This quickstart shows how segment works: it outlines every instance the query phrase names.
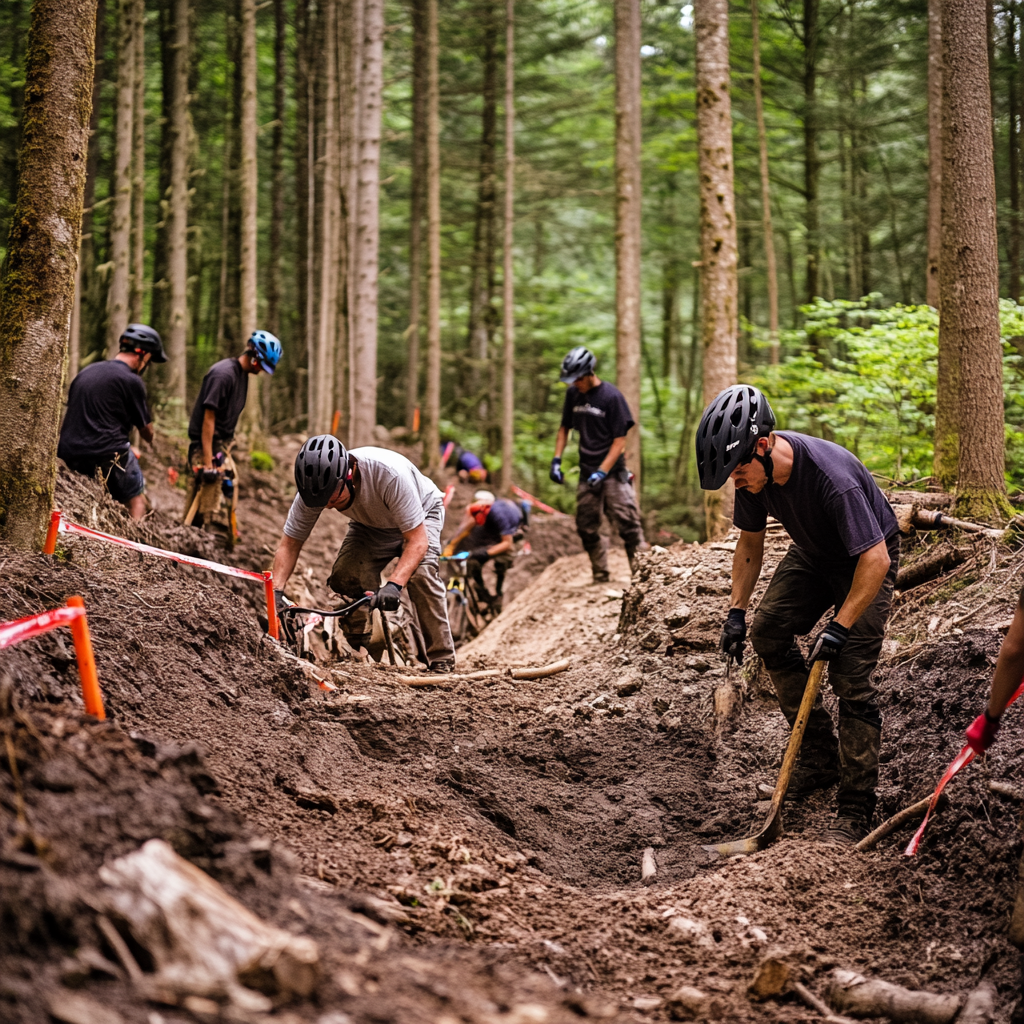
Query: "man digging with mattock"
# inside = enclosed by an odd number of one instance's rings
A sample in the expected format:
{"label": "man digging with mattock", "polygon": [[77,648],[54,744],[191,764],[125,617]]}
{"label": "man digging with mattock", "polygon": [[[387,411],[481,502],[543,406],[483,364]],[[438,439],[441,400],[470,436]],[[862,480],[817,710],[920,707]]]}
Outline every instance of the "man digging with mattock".
{"label": "man digging with mattock", "polygon": [[792,728],[809,675],[795,636],[808,634],[826,610],[834,608],[833,616],[814,640],[809,661],[829,660],[829,680],[839,700],[839,738],[819,697],[811,714],[788,793],[797,798],[839,782],[836,813],[827,837],[838,844],[855,844],[868,833],[875,806],[882,721],[872,677],[880,653],[898,567],[899,533],[895,515],[863,463],[838,444],[793,432],[774,432],[775,417],[765,396],[751,385],[734,385],[724,390],[706,407],[695,438],[701,488],[715,491],[732,478],[736,487],[733,523],[741,531],[733,561],[731,604],[721,637],[721,652],[741,664],[747,631],[746,610],[761,571],[768,514],[783,524],[793,541],[760,602],[751,627],[751,641],[770,675],[782,710]]}
{"label": "man digging with mattock", "polygon": [[[298,492],[293,501],[273,563],[273,576],[279,605],[285,601],[284,589],[305,543],[324,508],[338,510],[351,522],[327,583],[333,591],[353,601],[373,590],[374,599],[342,620],[345,637],[353,650],[369,649],[372,635],[371,610],[398,611],[404,587],[414,605],[426,645],[429,671],[449,674],[454,668],[454,647],[447,615],[445,586],[439,575],[440,535],[445,516],[442,493],[407,458],[395,452],[375,447],[363,447],[348,451],[332,434],[309,437],[295,459],[295,478]],[[381,573],[394,558],[399,558],[386,583],[381,586]]]}

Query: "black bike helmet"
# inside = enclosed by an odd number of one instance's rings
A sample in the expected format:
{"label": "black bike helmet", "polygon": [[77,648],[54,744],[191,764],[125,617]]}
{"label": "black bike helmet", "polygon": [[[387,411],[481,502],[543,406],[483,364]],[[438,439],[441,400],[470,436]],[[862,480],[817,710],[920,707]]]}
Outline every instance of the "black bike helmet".
{"label": "black bike helmet", "polygon": [[565,356],[561,368],[560,381],[564,383],[573,383],[578,380],[593,373],[596,366],[596,357],[586,348],[581,346],[573,349]]}
{"label": "black bike helmet", "polygon": [[121,351],[137,351],[150,352],[152,363],[163,363],[167,361],[167,357],[163,349],[161,338],[158,332],[150,326],[139,323],[133,323],[128,325],[122,334],[119,343]]}
{"label": "black bike helmet", "polygon": [[325,507],[335,493],[339,481],[350,481],[350,458],[346,449],[337,438],[329,434],[310,437],[302,447],[296,457],[294,470],[296,486],[303,501],[309,507]]}
{"label": "black bike helmet", "polygon": [[748,385],[732,385],[721,392],[705,409],[696,434],[696,456],[701,488],[705,490],[716,490],[723,486],[737,466],[750,460],[759,438],[767,436],[775,426],[775,416],[765,396],[755,387]]}

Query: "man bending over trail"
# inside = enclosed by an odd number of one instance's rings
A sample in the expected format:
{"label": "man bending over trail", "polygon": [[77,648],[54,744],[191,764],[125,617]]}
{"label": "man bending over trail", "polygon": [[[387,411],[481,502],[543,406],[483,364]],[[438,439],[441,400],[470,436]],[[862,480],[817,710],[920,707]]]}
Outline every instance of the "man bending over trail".
{"label": "man bending over trail", "polygon": [[[295,459],[295,478],[298,492],[293,501],[273,563],[273,574],[279,606],[284,599],[284,588],[293,571],[302,548],[324,508],[335,509],[352,521],[327,582],[330,589],[352,601],[373,590],[374,600],[341,620],[346,639],[353,649],[369,648],[372,632],[370,610],[397,611],[405,587],[417,613],[426,644],[429,671],[448,674],[454,669],[454,647],[447,615],[445,586],[439,575],[440,535],[445,516],[442,493],[407,458],[395,452],[375,447],[360,447],[349,452],[332,434],[309,437]],[[382,587],[381,572],[396,556],[399,561]]]}
{"label": "man bending over trail", "polygon": [[794,541],[775,573],[759,605],[751,629],[751,642],[767,668],[786,718],[793,726],[809,673],[795,637],[809,633],[825,611],[834,609],[832,618],[815,639],[809,660],[829,660],[829,680],[839,700],[839,741],[819,697],[811,714],[788,793],[797,798],[839,782],[836,816],[827,836],[838,844],[854,844],[867,834],[875,807],[882,719],[872,678],[882,646],[899,561],[899,533],[895,515],[863,463],[838,444],[793,432],[774,432],[775,417],[765,396],[753,386],[735,385],[723,390],[705,410],[695,438],[701,488],[715,491],[732,478],[736,487],[733,522],[741,530],[733,561],[731,606],[722,633],[721,650],[741,664],[746,631],[746,610],[761,571],[768,514],[775,516]]}

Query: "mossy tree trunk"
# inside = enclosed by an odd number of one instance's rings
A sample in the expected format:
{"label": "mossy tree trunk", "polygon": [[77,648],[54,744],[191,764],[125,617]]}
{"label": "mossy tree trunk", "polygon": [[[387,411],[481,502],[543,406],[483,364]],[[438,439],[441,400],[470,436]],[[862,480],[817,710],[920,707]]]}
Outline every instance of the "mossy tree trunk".
{"label": "mossy tree trunk", "polygon": [[[935,454],[937,475],[945,482],[956,466],[957,514],[969,518],[998,518],[1011,512],[1006,498],[1002,356],[998,310],[998,261],[986,9],[971,0],[943,0],[941,25],[943,56],[942,87],[942,249],[940,263],[940,311],[938,401]],[[939,434],[940,413],[945,433]]]}
{"label": "mossy tree trunk", "polygon": [[440,152],[438,44],[438,0],[426,0],[427,62],[427,210],[428,232],[427,244],[428,262],[427,287],[427,356],[423,426],[423,462],[429,475],[439,471],[441,356],[441,253],[440,238],[441,216],[440,193]]}
{"label": "mossy tree trunk", "polygon": [[63,383],[79,248],[92,98],[94,47],[97,0],[34,0],[26,60],[26,83],[17,199],[0,286],[0,437],[0,539],[29,550],[41,543],[53,503],[56,452]]}
{"label": "mossy tree trunk", "polygon": [[[701,317],[703,341],[703,397],[705,405],[737,379],[737,248],[734,188],[727,0],[697,0],[695,6],[696,74],[701,214]],[[705,515],[708,538],[714,538],[727,532],[731,523],[733,494],[731,481],[719,491],[705,492]]]}
{"label": "mossy tree trunk", "polygon": [[[239,53],[241,84],[240,101],[239,166],[240,225],[239,290],[239,336],[236,348],[241,351],[257,327],[257,184],[258,180],[257,157],[258,134],[257,102],[256,0],[240,0],[240,42]],[[260,376],[250,378],[244,420],[251,448],[262,444],[262,417]]]}

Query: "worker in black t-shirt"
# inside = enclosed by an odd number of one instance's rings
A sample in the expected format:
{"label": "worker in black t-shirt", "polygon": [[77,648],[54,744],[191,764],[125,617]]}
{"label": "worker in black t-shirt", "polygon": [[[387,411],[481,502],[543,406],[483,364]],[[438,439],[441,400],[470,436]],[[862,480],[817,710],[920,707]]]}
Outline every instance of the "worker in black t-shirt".
{"label": "worker in black t-shirt", "polygon": [[569,384],[549,476],[556,484],[565,482],[560,460],[573,428],[579,436],[579,482],[577,488],[576,528],[590,559],[594,583],[609,581],[607,554],[608,540],[599,531],[602,511],[617,524],[632,570],[636,551],[647,549],[638,505],[624,454],[627,432],[636,425],[627,404],[619,389],[595,376],[596,358],[587,348],[577,347],[568,353],[562,363],[560,381]]}
{"label": "worker in black t-shirt", "polygon": [[193,486],[186,505],[184,525],[202,525],[206,516],[220,510],[222,496],[229,499],[232,542],[237,533],[234,517],[237,496],[234,485],[235,467],[230,453],[238,420],[246,404],[248,388],[248,376],[265,372],[272,376],[282,354],[281,342],[269,332],[257,330],[252,335],[242,356],[216,362],[204,376],[188,425],[189,446],[188,461],[193,474]]}
{"label": "worker in black t-shirt", "polygon": [[829,660],[829,681],[838,698],[838,743],[832,721],[819,698],[810,716],[789,791],[796,798],[839,782],[836,814],[827,838],[842,844],[854,844],[867,835],[875,806],[882,719],[872,678],[882,646],[899,562],[899,530],[895,515],[864,464],[838,444],[793,432],[774,432],[775,417],[766,398],[757,388],[737,384],[724,390],[705,410],[696,437],[697,460],[702,489],[715,491],[731,479],[736,487],[733,523],[740,531],[733,560],[731,602],[721,641],[722,653],[741,664],[746,633],[746,610],[761,571],[768,514],[782,523],[793,541],[760,602],[751,627],[751,641],[772,679],[781,707],[791,726],[795,721],[809,672],[795,637],[808,634],[827,610],[833,615],[811,644],[810,661]]}
{"label": "worker in black t-shirt", "polygon": [[113,359],[95,362],[81,370],[70,386],[66,413],[60,433],[58,455],[73,471],[92,477],[99,471],[111,496],[126,506],[134,519],[140,519],[146,514],[145,479],[129,440],[130,429],[137,428],[142,438],[152,445],[153,427],[146,389],[141,377],[150,362],[163,363],[166,359],[159,334],[146,324],[129,324],[120,338],[119,352]]}

